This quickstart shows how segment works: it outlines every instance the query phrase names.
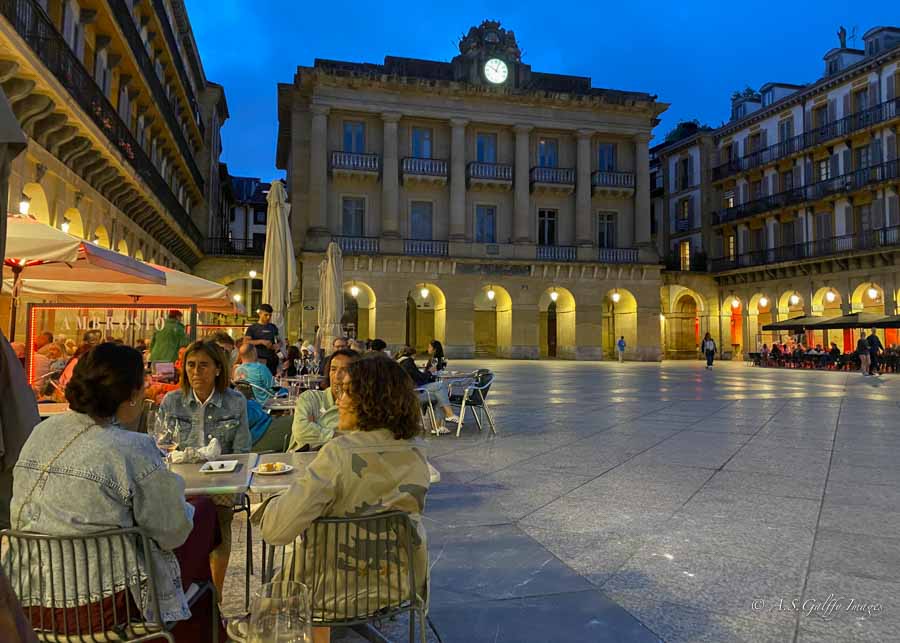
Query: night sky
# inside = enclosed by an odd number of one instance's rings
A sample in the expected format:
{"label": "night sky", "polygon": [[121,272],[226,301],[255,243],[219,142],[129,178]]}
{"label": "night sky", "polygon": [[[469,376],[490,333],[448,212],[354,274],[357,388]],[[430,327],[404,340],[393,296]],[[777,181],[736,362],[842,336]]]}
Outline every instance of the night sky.
{"label": "night sky", "polygon": [[756,89],[769,81],[802,84],[822,77],[824,53],[839,43],[835,31],[844,23],[849,34],[855,26],[858,34],[855,44],[848,37],[848,46],[862,47],[862,33],[876,25],[900,24],[896,3],[888,0],[856,3],[821,0],[815,3],[765,2],[739,4],[714,0],[689,2],[621,0],[599,2],[525,1],[489,3],[462,0],[446,3],[396,1],[384,5],[338,1],[318,2],[259,0],[186,0],[207,77],[224,86],[231,117],[223,130],[224,160],[232,175],[258,176],[266,180],[284,175],[275,169],[276,83],[291,83],[297,65],[311,65],[315,57],[378,63],[387,55],[449,61],[458,53],[457,38],[486,18],[496,20],[515,32],[525,62],[536,71],[592,77],[593,86],[653,93],[672,106],[663,115],[652,146],[680,120],[694,118],[717,127],[728,117],[730,92],[748,85]]}

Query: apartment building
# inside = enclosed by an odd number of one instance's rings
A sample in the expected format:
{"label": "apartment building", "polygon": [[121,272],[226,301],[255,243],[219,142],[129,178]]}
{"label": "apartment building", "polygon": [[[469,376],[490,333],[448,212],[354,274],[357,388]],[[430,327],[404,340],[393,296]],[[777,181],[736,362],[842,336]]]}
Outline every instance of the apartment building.
{"label": "apartment building", "polygon": [[894,314],[897,306],[897,265],[900,258],[900,175],[898,161],[900,27],[876,27],[863,34],[863,49],[848,48],[844,42],[824,55],[822,78],[807,85],[774,82],[733,94],[729,121],[720,128],[671,141],[654,148],[665,174],[665,244],[671,256],[664,297],[664,312],[684,328],[673,335],[670,353],[692,350],[694,339],[688,328],[693,323],[696,335],[708,328],[736,351],[753,350],[773,337],[759,331],[768,322],[803,315],[833,316],[861,311]]}
{"label": "apartment building", "polygon": [[27,151],[12,164],[8,207],[19,211],[21,202],[38,219],[131,256],[187,269],[200,260],[211,214],[219,210],[218,155],[221,149],[219,130],[228,113],[223,90],[205,78],[182,0],[111,0],[102,4],[87,0],[11,0],[0,4],[0,84],[29,140]]}
{"label": "apartment building", "polygon": [[453,357],[473,356],[599,358],[612,355],[614,340],[625,335],[631,358],[658,359],[660,263],[651,239],[649,135],[665,105],[650,94],[595,88],[589,78],[538,72],[524,62],[514,33],[489,20],[469,30],[451,63],[386,56],[382,65],[317,59],[312,67],[299,67],[292,83],[279,85],[277,166],[287,172],[293,232],[301,257],[302,291],[294,312],[304,338],[312,339],[316,320],[319,262],[329,241],[337,241],[344,252],[346,327],[362,337],[380,337],[392,345],[412,344],[422,348],[432,337],[443,341]]}

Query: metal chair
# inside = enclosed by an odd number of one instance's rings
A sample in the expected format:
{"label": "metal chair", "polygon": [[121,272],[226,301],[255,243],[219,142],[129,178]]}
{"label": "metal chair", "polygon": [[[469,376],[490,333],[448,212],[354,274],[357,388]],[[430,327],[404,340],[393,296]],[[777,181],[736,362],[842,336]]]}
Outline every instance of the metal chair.
{"label": "metal chair", "polygon": [[417,387],[414,389],[419,399],[419,405],[423,428],[428,431],[430,426],[430,433],[436,433],[438,425],[434,410],[432,393],[423,387]]}
{"label": "metal chair", "polygon": [[[262,582],[271,582],[277,575],[279,580],[303,582],[310,588],[312,621],[315,626],[363,628],[372,621],[391,617],[407,612],[409,617],[409,641],[415,641],[415,614],[419,617],[420,641],[425,642],[426,598],[417,594],[413,540],[417,538],[415,526],[405,512],[391,511],[364,517],[318,518],[292,546],[268,547]],[[400,563],[406,559],[406,570]]]}
{"label": "metal chair", "polygon": [[[479,430],[483,430],[482,412],[486,418],[493,434],[497,434],[492,415],[486,401],[492,384],[494,380],[494,374],[488,369],[479,369],[474,374],[472,379],[460,382],[454,381],[449,384],[449,397],[451,405],[460,406],[456,436],[459,438],[463,424],[467,407],[472,408]],[[455,393],[454,388],[462,388],[462,393]]]}
{"label": "metal chair", "polygon": [[[170,632],[175,623],[168,624],[161,621],[156,577],[152,565],[139,563],[150,559],[149,539],[141,528],[129,528],[76,536],[57,536],[10,530],[0,531],[0,548],[6,552],[2,565],[39,640],[56,643],[145,641],[162,639],[174,643],[175,639]],[[146,585],[153,619],[148,621],[141,609],[134,605],[127,586],[138,580]],[[218,608],[212,583],[204,583],[188,602],[192,606],[207,591],[212,595],[212,640],[218,642]],[[94,599],[89,605],[76,607],[75,595],[86,593]]]}

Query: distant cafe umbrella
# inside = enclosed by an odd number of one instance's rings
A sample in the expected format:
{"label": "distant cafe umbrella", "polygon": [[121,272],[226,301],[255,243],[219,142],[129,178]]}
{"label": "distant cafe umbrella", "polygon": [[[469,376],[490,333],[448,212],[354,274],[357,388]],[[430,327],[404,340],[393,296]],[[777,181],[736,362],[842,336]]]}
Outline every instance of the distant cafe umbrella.
{"label": "distant cafe umbrella", "polygon": [[338,244],[330,242],[327,249],[325,258],[320,264],[319,273],[318,323],[319,327],[317,338],[320,350],[328,352],[332,345],[334,338],[342,336],[343,332],[340,322],[344,312],[342,254]]}
{"label": "distant cafe umbrella", "polygon": [[293,244],[288,219],[291,205],[286,202],[286,194],[282,181],[272,181],[267,198],[268,203],[263,273],[263,301],[270,304],[273,309],[272,321],[279,329],[279,336],[283,338],[287,336],[286,332],[287,314],[289,308],[291,294],[297,283],[297,277]]}

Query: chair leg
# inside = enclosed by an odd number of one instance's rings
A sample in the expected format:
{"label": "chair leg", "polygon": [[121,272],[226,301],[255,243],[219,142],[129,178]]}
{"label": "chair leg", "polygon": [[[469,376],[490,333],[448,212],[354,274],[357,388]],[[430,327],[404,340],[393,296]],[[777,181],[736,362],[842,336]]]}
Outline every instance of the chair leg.
{"label": "chair leg", "polygon": [[480,410],[478,406],[473,406],[473,415],[476,421],[477,427],[478,425],[479,432],[483,431],[482,421],[480,415]]}
{"label": "chair leg", "polygon": [[460,437],[461,431],[464,421],[466,406],[466,398],[464,397],[461,403],[456,436],[456,437]]}
{"label": "chair leg", "polygon": [[493,418],[488,406],[484,401],[482,407],[486,416],[488,420],[489,425],[493,434],[497,435]]}

